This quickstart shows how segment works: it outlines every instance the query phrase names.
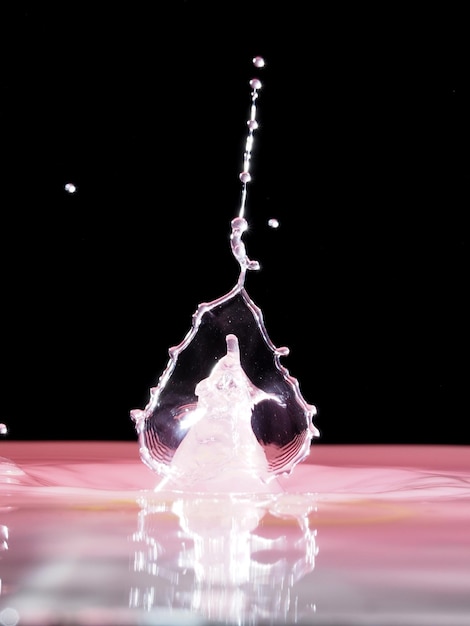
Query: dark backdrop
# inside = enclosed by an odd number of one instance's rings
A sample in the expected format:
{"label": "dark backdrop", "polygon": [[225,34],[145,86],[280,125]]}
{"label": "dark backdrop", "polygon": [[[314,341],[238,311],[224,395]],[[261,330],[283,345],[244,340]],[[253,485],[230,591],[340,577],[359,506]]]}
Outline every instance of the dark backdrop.
{"label": "dark backdrop", "polygon": [[[258,103],[258,121],[247,207],[250,230],[245,239],[250,256],[261,261],[262,271],[248,275],[247,290],[264,313],[268,332],[274,344],[291,348],[283,363],[298,380],[305,400],[317,406],[321,443],[470,443],[467,400],[468,255],[468,41],[464,17],[439,3],[423,12],[387,7],[317,9],[315,3],[207,2],[177,0],[154,3],[48,3],[19,2],[0,9],[1,73],[0,81],[1,167],[2,374],[0,416],[13,439],[135,439],[129,410],[143,408],[168,359],[168,348],[182,341],[198,303],[224,295],[236,281],[237,267],[229,248],[230,221],[238,211],[241,189],[239,180],[249,104],[249,79],[257,74],[263,82]],[[267,67],[255,72],[250,59],[264,55]],[[278,218],[279,229],[268,228],[268,218]],[[64,191],[67,182],[77,186],[74,195]]]}

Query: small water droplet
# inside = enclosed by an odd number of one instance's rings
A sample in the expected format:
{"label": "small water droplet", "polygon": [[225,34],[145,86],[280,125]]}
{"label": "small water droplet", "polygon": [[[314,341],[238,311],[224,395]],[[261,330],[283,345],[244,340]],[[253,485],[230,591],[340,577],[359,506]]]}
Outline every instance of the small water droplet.
{"label": "small water droplet", "polygon": [[64,186],[65,191],[71,194],[75,193],[77,190],[76,186],[72,183],[66,183]]}
{"label": "small water droplet", "polygon": [[0,435],[6,435],[8,433],[8,429],[6,425],[4,423],[0,423]]}
{"label": "small water droplet", "polygon": [[257,56],[253,58],[253,63],[255,67],[260,68],[264,67],[265,63],[265,62],[262,56]]}
{"label": "small water droplet", "polygon": [[272,218],[268,220],[268,225],[272,228],[278,228],[279,226],[279,222],[277,219],[273,218]]}

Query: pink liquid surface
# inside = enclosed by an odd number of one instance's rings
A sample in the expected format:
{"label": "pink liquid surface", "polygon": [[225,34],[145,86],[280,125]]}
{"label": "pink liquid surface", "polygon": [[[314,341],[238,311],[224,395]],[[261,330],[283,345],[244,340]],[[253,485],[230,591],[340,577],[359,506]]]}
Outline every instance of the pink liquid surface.
{"label": "pink liquid surface", "polygon": [[292,475],[278,480],[284,493],[269,495],[198,494],[154,491],[160,479],[141,463],[136,443],[128,442],[2,442],[0,454],[0,625],[31,624],[204,624],[423,625],[470,625],[470,451],[469,447],[423,446],[313,446],[309,459],[297,466]]}

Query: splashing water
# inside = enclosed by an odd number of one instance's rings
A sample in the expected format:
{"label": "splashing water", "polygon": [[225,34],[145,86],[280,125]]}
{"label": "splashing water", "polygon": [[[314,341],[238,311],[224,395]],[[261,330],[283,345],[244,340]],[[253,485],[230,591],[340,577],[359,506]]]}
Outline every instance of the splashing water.
{"label": "splashing water", "polygon": [[[214,301],[200,304],[192,319],[192,327],[182,342],[169,350],[170,360],[157,385],[150,390],[150,400],[145,408],[130,411],[139,439],[141,458],[146,465],[165,478],[159,488],[257,492],[277,489],[276,476],[290,473],[296,465],[308,455],[312,438],[320,435],[312,421],[317,409],[305,401],[300,392],[299,384],[280,363],[280,358],[290,353],[286,347],[278,348],[271,341],[265,328],[262,312],[244,290],[247,270],[260,270],[259,262],[249,258],[242,238],[248,226],[245,214],[248,184],[251,180],[250,163],[258,123],[256,119],[258,93],[262,83],[257,77],[249,81],[251,89],[251,102],[242,171],[239,176],[242,186],[239,214],[231,222],[230,246],[233,254],[240,267],[239,279],[231,291]],[[256,68],[264,68],[264,59],[255,56],[253,63]]]}

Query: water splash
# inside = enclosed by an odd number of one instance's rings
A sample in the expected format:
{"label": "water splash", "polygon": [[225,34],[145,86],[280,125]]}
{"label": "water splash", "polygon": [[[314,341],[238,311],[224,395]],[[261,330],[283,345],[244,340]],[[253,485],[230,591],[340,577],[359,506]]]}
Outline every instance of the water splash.
{"label": "water splash", "polygon": [[[169,350],[170,359],[156,386],[150,390],[150,400],[145,408],[130,411],[139,439],[141,458],[146,465],[164,477],[166,488],[191,489],[230,491],[266,491],[268,482],[274,492],[278,489],[274,478],[281,474],[287,474],[309,454],[311,441],[319,432],[312,421],[317,409],[302,398],[298,382],[279,361],[290,352],[286,347],[277,348],[271,341],[265,327],[262,312],[251,299],[245,289],[247,270],[259,270],[260,263],[249,258],[242,238],[249,225],[245,217],[247,186],[251,180],[250,164],[257,122],[257,103],[261,82],[257,77],[248,81],[251,88],[251,100],[242,170],[239,176],[242,186],[239,214],[231,222],[230,246],[240,269],[237,284],[225,295],[211,302],[200,304],[192,319],[192,327],[182,342]],[[258,68],[265,66],[263,57],[254,57],[253,64]]]}

